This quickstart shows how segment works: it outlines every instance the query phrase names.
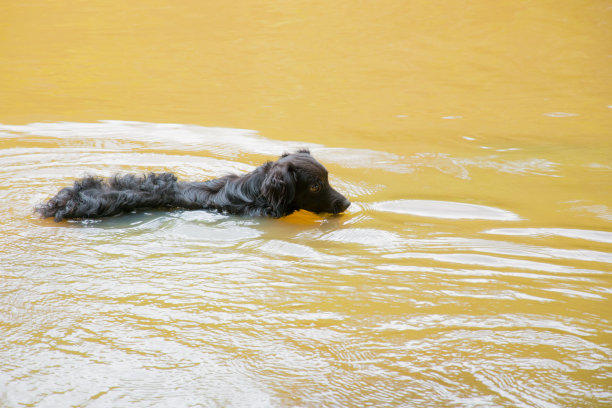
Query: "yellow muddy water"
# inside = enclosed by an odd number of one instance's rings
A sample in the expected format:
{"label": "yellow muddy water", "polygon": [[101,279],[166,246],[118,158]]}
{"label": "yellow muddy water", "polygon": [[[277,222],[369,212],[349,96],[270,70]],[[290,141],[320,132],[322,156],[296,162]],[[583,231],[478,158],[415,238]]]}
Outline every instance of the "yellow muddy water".
{"label": "yellow muddy water", "polygon": [[[612,406],[612,5],[606,1],[304,1],[52,1],[21,1],[3,3],[0,25],[0,407],[592,407]],[[144,211],[97,221],[56,223],[35,217],[31,208],[85,173],[172,171],[182,180],[203,180],[231,172],[244,173],[284,152],[306,147],[329,169],[331,183],[354,203],[340,217],[300,212],[279,220],[227,216],[200,211]]]}

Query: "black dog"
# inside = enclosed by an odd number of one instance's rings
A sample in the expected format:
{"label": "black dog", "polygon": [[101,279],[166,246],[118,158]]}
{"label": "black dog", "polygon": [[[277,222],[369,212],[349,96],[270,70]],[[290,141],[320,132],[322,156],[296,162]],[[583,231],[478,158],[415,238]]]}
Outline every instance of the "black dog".
{"label": "black dog", "polygon": [[309,150],[300,150],[293,154],[285,154],[274,162],[267,162],[250,173],[241,176],[231,175],[202,182],[181,182],[171,173],[152,173],[141,176],[131,175],[116,175],[107,180],[91,175],[75,182],[73,187],[66,187],[47,202],[37,207],[36,211],[43,217],[52,217],[57,221],[70,218],[93,218],[109,216],[123,212],[146,208],[169,208],[206,209],[236,215],[282,217],[301,209],[317,213],[325,212],[335,214],[342,212],[349,207],[351,202],[329,185],[327,170],[311,156]]}

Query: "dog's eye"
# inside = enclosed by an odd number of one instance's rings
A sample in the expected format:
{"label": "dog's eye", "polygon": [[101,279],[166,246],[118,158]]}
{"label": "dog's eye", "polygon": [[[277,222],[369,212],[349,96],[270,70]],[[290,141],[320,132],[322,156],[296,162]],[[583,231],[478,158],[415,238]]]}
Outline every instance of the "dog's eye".
{"label": "dog's eye", "polygon": [[310,187],[310,192],[314,193],[318,193],[321,189],[321,185],[317,183],[318,184],[312,184]]}

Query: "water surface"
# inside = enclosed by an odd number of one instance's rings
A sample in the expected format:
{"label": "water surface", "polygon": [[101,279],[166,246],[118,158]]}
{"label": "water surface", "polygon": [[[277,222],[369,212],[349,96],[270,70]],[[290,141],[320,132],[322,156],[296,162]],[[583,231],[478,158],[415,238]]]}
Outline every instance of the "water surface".
{"label": "water surface", "polygon": [[[313,407],[328,406],[591,407],[612,405],[612,138],[612,84],[609,67],[611,20],[606,2],[466,2],[388,2],[241,2],[233,7],[201,2],[138,2],[110,5],[105,2],[13,2],[0,18],[0,203],[3,216],[0,248],[0,407]],[[342,216],[327,216],[300,212],[279,220],[228,216],[201,211],[143,211],[97,221],[56,223],[35,217],[32,208],[83,174],[111,175],[116,172],[173,171],[181,180],[199,180],[249,171],[264,162],[305,147],[329,169],[331,184],[354,203]]]}

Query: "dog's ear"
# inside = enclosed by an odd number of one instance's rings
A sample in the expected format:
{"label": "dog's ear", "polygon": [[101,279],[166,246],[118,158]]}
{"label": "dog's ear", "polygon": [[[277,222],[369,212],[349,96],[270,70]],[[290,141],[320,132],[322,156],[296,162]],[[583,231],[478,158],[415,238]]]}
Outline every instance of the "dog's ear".
{"label": "dog's ear", "polygon": [[277,218],[292,213],[294,210],[292,203],[295,197],[296,181],[295,173],[292,165],[289,161],[284,163],[274,163],[266,175],[261,189],[261,193],[267,204],[271,215]]}

